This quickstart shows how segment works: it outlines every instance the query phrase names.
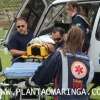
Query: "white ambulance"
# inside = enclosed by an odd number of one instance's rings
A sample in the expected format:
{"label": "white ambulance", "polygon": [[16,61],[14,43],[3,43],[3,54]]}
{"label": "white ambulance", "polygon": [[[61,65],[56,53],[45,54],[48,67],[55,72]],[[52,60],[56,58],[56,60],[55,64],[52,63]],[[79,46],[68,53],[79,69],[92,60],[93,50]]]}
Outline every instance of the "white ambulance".
{"label": "white ambulance", "polygon": [[[49,34],[51,32],[52,28],[57,20],[63,23],[70,23],[71,20],[70,19],[67,15],[66,10],[66,6],[68,2],[76,1],[79,5],[83,6],[88,8],[88,17],[92,27],[92,33],[90,43],[90,48],[88,53],[90,57],[90,58],[93,62],[95,70],[95,76],[96,80],[100,80],[99,78],[100,72],[100,0],[55,0],[51,0],[51,4],[50,5],[44,0],[26,0],[23,5],[19,12],[16,16],[16,17],[23,16],[27,18],[29,25],[29,29],[34,33],[34,37],[45,34]],[[6,36],[5,40],[5,44],[7,44],[9,40],[13,35],[15,30],[15,23],[14,21],[7,35]]]}

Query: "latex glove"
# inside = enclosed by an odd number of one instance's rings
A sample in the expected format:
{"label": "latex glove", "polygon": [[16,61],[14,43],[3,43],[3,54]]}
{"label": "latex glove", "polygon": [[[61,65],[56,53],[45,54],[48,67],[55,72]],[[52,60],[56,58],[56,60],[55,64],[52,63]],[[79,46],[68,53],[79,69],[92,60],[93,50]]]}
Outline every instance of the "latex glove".
{"label": "latex glove", "polygon": [[16,86],[19,88],[25,89],[26,87],[25,82],[27,81],[25,81],[18,83]]}
{"label": "latex glove", "polygon": [[50,43],[46,43],[47,47],[48,45],[49,53],[53,53],[55,50],[55,49],[54,45]]}

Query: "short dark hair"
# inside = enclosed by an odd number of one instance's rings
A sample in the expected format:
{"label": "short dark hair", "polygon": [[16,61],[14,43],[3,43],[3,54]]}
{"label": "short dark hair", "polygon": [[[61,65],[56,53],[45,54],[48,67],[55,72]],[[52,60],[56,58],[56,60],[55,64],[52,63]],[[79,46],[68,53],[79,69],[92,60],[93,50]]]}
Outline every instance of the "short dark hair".
{"label": "short dark hair", "polygon": [[71,25],[70,23],[63,23],[59,21],[55,21],[54,23],[54,27],[61,27],[65,32],[66,33],[67,33]]}
{"label": "short dark hair", "polygon": [[59,32],[62,37],[65,33],[65,30],[63,28],[59,27],[54,27],[52,31],[52,33],[54,33]]}
{"label": "short dark hair", "polygon": [[15,18],[15,22],[19,21],[20,20],[25,20],[23,21],[27,22],[27,19],[24,17],[17,17],[19,18]]}

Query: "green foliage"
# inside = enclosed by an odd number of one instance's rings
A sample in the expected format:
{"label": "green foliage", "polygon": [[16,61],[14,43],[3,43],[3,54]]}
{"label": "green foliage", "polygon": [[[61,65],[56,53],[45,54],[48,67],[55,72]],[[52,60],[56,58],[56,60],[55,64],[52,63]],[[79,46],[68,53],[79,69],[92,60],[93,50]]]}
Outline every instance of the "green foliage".
{"label": "green foliage", "polygon": [[[7,67],[11,65],[11,56],[9,52],[10,51],[7,51],[4,47],[0,46],[0,55],[1,63],[3,67],[3,68]],[[0,28],[0,39],[4,38],[5,36],[5,32],[6,34],[7,30],[5,30],[2,28]],[[0,67],[1,67],[1,66],[0,65]]]}
{"label": "green foliage", "polygon": [[12,10],[16,9],[16,7],[20,6],[22,2],[22,0],[0,0],[0,10],[3,11],[1,10],[6,10],[11,9],[9,10],[13,9]]}
{"label": "green foliage", "polygon": [[3,28],[0,28],[0,39],[4,38],[6,33],[7,33],[8,30],[4,30]]}
{"label": "green foliage", "polygon": [[0,55],[1,63],[4,70],[5,67],[9,67],[11,64],[11,57],[10,53],[3,49],[0,49]]}

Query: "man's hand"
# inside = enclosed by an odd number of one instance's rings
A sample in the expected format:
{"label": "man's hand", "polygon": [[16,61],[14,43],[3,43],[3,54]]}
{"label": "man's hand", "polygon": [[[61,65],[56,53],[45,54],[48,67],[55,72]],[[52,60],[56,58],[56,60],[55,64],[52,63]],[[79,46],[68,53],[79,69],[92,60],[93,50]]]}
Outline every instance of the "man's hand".
{"label": "man's hand", "polygon": [[49,50],[49,53],[53,53],[55,50],[55,48],[53,44],[49,43],[45,43],[47,46]]}

